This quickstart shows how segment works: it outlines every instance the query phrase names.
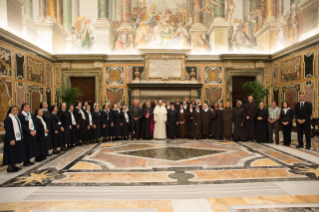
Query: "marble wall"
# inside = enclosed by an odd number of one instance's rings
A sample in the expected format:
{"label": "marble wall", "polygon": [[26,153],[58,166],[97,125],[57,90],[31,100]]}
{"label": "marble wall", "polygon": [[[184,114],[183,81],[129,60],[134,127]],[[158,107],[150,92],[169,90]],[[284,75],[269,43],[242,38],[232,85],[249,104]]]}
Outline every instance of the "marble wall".
{"label": "marble wall", "polygon": [[[319,88],[319,72],[318,68],[319,62],[319,46],[318,45],[309,48],[300,52],[295,52],[278,60],[273,61],[271,66],[271,70],[272,80],[268,87],[266,83],[265,86],[269,88],[270,92],[269,100],[273,100],[278,101],[281,106],[282,101],[288,101],[290,108],[293,108],[295,103],[298,101],[299,94],[305,94],[305,99],[313,104],[313,109],[314,117],[319,117],[319,100],[318,96]],[[278,70],[280,70],[280,74],[278,74]]]}
{"label": "marble wall", "polygon": [[[53,63],[26,51],[0,41],[1,56],[0,59],[1,64],[0,73],[0,131],[4,130],[3,127],[3,121],[10,106],[15,105],[21,107],[22,103],[26,102],[30,103],[32,112],[39,108],[40,101],[53,99],[53,94],[49,93],[49,96],[45,91],[48,89],[54,89],[52,82]],[[58,74],[59,81],[61,80]]]}

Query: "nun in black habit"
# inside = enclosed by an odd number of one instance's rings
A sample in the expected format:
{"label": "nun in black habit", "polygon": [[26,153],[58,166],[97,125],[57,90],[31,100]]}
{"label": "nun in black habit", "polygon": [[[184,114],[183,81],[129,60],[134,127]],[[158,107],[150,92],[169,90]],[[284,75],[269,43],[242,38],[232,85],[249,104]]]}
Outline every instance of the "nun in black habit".
{"label": "nun in black habit", "polygon": [[120,121],[121,131],[121,135],[123,139],[123,140],[127,140],[129,137],[129,126],[130,128],[129,116],[126,109],[126,105],[124,105],[120,113]]}
{"label": "nun in black habit", "polygon": [[87,104],[85,113],[86,117],[86,123],[85,121],[86,127],[87,141],[86,139],[85,143],[88,144],[94,141],[93,133],[93,120],[91,111],[91,107],[92,106],[88,105]]}
{"label": "nun in black habit", "polygon": [[187,128],[187,136],[189,140],[192,136],[192,129],[193,119],[193,115],[195,108],[194,110],[193,104],[190,104],[189,107],[189,109],[185,111],[186,116],[186,120],[187,124],[186,122]]}
{"label": "nun in black habit", "polygon": [[44,121],[43,116],[43,110],[41,109],[37,109],[35,113],[35,117],[37,117],[34,119],[37,130],[37,135],[36,133],[38,146],[39,151],[39,155],[40,156],[36,157],[35,161],[40,162],[46,159],[48,157],[46,157],[48,149],[47,144],[47,139],[49,130],[47,128],[46,122]]}
{"label": "nun in black habit", "polygon": [[48,131],[49,129],[48,135],[46,139],[47,139],[47,150],[48,148],[47,156],[51,156],[51,153],[50,155],[49,150],[53,149],[53,133],[51,123],[52,116],[50,111],[48,109],[48,103],[46,102],[41,102],[40,105],[40,109],[43,109],[43,115],[42,117],[45,122],[47,126]]}
{"label": "nun in black habit", "polygon": [[94,142],[98,143],[99,142],[98,139],[102,137],[101,131],[102,129],[102,122],[101,113],[99,108],[99,104],[97,103],[95,103],[94,106],[94,111],[92,112],[93,124],[93,134]]}
{"label": "nun in black habit", "polygon": [[223,107],[222,103],[219,103],[218,106],[219,106],[217,111],[216,109],[216,123],[215,127],[216,125],[215,137],[218,139],[223,139]]}
{"label": "nun in black habit", "polygon": [[71,141],[69,145],[68,143],[68,148],[70,149],[74,147],[74,146],[78,140],[76,139],[78,139],[79,127],[80,127],[76,120],[75,116],[74,115],[74,107],[75,106],[71,105],[69,107],[68,113],[69,111],[69,116],[70,120],[69,121],[71,124],[70,132],[71,136]]}
{"label": "nun in black habit", "polygon": [[21,107],[21,111],[18,115],[22,128],[23,136],[24,136],[25,148],[25,159],[24,166],[27,166],[34,165],[34,162],[31,162],[31,158],[39,156],[38,146],[37,142],[36,131],[36,127],[34,123],[34,117],[30,112],[30,105],[26,103],[23,103]]}
{"label": "nun in black habit", "polygon": [[117,107],[117,104],[114,104],[113,110],[111,111],[110,116],[110,121],[111,125],[110,123],[112,134],[110,135],[112,135],[114,140],[118,140],[119,139],[121,135],[120,122],[120,118],[119,116],[120,112]]}
{"label": "nun in black habit", "polygon": [[22,126],[17,116],[18,114],[18,108],[15,106],[10,107],[10,108],[4,121],[5,135],[4,139],[3,158],[3,166],[8,165],[7,172],[16,172],[22,169],[18,167],[15,165],[22,162],[25,160],[24,139],[23,133],[22,130]]}
{"label": "nun in black habit", "polygon": [[101,113],[102,115],[102,130],[103,142],[107,142],[105,141],[109,140],[110,136],[110,111],[108,107],[108,104],[107,104],[103,106],[103,109]]}
{"label": "nun in black habit", "polygon": [[176,129],[179,128],[179,111],[175,110],[175,106],[173,103],[170,107],[170,110],[167,111],[167,135],[171,138],[176,139],[177,134],[179,130],[180,129]]}
{"label": "nun in black habit", "polygon": [[53,150],[53,154],[58,154],[61,152],[57,150],[58,147],[62,147],[62,139],[61,128],[62,124],[57,114],[58,109],[56,105],[52,105],[50,109],[51,113],[51,126],[52,132]]}
{"label": "nun in black habit", "polygon": [[84,111],[82,109],[82,104],[81,102],[77,102],[76,107],[75,105],[74,111],[73,113],[77,123],[80,126],[77,129],[77,135],[76,144],[77,146],[81,146],[82,144],[80,142],[81,140],[83,144],[87,138],[85,127],[86,123],[86,117]]}
{"label": "nun in black habit", "polygon": [[58,112],[58,116],[62,124],[61,128],[62,140],[61,145],[62,143],[61,149],[62,151],[66,151],[67,150],[66,147],[67,144],[70,144],[71,140],[71,135],[70,130],[72,129],[70,121],[70,115],[68,111],[66,109],[66,103],[62,103],[61,108]]}

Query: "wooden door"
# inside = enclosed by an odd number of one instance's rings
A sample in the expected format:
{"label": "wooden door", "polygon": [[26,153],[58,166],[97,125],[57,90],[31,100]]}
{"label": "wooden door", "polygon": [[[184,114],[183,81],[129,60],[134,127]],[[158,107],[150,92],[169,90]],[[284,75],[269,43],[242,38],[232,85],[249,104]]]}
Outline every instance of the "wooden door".
{"label": "wooden door", "polygon": [[81,101],[82,103],[83,104],[86,100],[93,108],[93,105],[95,101],[95,78],[93,77],[71,77],[71,87],[75,87],[79,89],[83,92],[84,95],[82,96],[78,96],[77,101]]}
{"label": "wooden door", "polygon": [[250,77],[241,76],[237,77],[232,77],[232,89],[233,107],[237,106],[236,105],[237,100],[241,100],[243,103],[244,104],[248,102],[248,97],[251,92],[251,91],[245,88],[243,88],[243,84],[248,81],[255,81],[255,77]]}

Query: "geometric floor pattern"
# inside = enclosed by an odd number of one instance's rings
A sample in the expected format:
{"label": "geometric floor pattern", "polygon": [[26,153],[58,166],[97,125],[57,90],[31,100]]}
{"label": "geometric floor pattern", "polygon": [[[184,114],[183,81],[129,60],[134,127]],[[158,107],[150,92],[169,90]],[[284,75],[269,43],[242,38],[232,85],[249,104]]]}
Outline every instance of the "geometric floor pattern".
{"label": "geometric floor pattern", "polygon": [[64,212],[83,211],[87,212],[94,211],[143,211],[148,212],[163,211],[229,211],[246,212],[255,211],[259,212],[292,211],[319,211],[319,137],[312,138],[313,150],[295,149],[296,138],[294,134],[292,147],[286,147],[282,145],[262,144],[251,142],[237,142],[207,139],[198,141],[183,139],[158,141],[158,140],[121,141],[86,145],[72,149],[71,151],[52,156],[45,161],[34,166],[22,169],[19,173],[12,173],[0,172],[0,211],[49,211]]}

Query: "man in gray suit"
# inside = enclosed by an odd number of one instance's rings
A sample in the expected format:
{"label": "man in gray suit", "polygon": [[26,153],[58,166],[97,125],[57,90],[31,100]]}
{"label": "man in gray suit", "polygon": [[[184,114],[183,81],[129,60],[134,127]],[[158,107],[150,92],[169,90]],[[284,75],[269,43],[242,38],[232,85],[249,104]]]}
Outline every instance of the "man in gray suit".
{"label": "man in gray suit", "polygon": [[142,113],[140,108],[137,104],[137,100],[135,100],[134,99],[133,104],[130,108],[129,113],[131,120],[130,125],[131,123],[131,138],[133,141],[133,131],[135,131],[136,139],[139,140],[140,130],[140,120],[142,117]]}

